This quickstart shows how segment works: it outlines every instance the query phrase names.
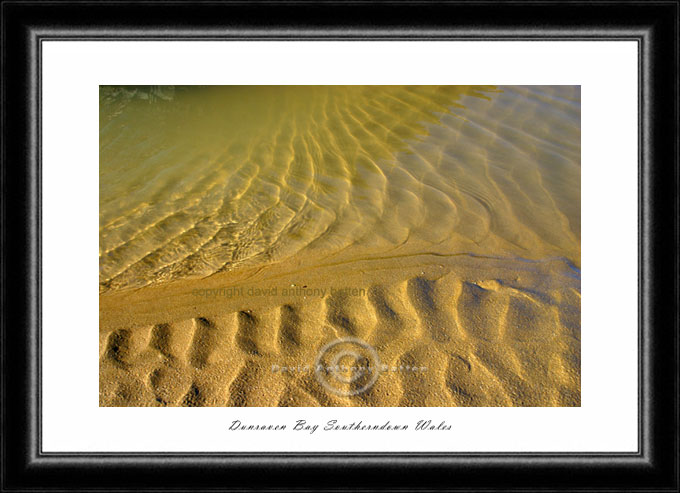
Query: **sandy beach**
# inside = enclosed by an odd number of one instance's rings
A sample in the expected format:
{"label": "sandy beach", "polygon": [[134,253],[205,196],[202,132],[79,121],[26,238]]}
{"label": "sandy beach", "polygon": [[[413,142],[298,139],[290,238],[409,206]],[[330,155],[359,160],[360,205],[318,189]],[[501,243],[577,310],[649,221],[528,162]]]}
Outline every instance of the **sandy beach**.
{"label": "sandy beach", "polygon": [[398,86],[100,87],[100,315],[100,406],[580,406],[581,299],[580,228],[580,88],[576,86]]}

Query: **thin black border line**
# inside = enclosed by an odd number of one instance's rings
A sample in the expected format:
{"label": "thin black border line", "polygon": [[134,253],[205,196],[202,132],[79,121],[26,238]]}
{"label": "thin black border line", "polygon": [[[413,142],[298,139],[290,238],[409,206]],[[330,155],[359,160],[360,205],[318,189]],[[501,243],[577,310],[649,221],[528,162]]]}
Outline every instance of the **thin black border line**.
{"label": "thin black border line", "polygon": [[[37,109],[36,129],[32,124],[31,140],[38,143],[37,153],[32,145],[29,159],[35,162],[37,154],[38,217],[37,252],[39,268],[36,277],[38,284],[37,300],[38,326],[38,355],[31,360],[38,361],[37,376],[37,403],[36,424],[38,439],[37,453],[32,456],[43,458],[102,458],[113,457],[124,460],[150,456],[162,462],[172,457],[187,457],[207,459],[237,457],[242,460],[272,458],[312,458],[319,460],[342,457],[364,462],[370,458],[380,459],[388,457],[411,460],[419,458],[474,458],[496,459],[495,463],[511,462],[516,457],[538,459],[545,463],[572,457],[576,459],[593,459],[603,457],[635,460],[645,456],[644,452],[649,449],[650,438],[644,429],[643,422],[646,401],[642,398],[643,390],[644,370],[649,368],[644,363],[642,328],[644,311],[642,286],[644,278],[642,215],[643,198],[645,190],[642,169],[645,162],[643,148],[643,129],[649,125],[648,119],[643,118],[646,99],[651,98],[650,89],[642,69],[645,64],[643,54],[649,59],[649,43],[644,43],[642,35],[624,37],[595,35],[591,37],[571,37],[565,35],[556,39],[544,36],[515,37],[507,38],[503,36],[462,37],[447,35],[413,38],[389,35],[375,37],[358,35],[306,37],[272,35],[245,39],[241,34],[215,36],[167,37],[169,35],[103,37],[73,36],[54,37],[38,33],[30,44],[31,57],[37,65],[37,70],[31,71],[32,92],[37,94],[35,102],[30,102],[31,110]],[[472,41],[567,42],[590,41],[637,41],[638,96],[637,113],[638,161],[637,165],[638,203],[637,227],[638,245],[638,344],[637,348],[638,356],[638,443],[636,452],[394,452],[320,452],[316,451],[292,452],[44,452],[42,445],[42,199],[42,129],[42,75],[43,65],[42,55],[43,41],[102,41],[106,42],[159,41],[219,41],[346,41]],[[35,1],[26,3],[40,4],[45,2]],[[37,444],[31,443],[32,449]]]}
{"label": "thin black border line", "polygon": [[[642,243],[643,185],[642,181],[644,176],[642,170],[645,164],[643,145],[644,125],[648,124],[648,119],[644,118],[644,96],[650,90],[644,76],[643,68],[645,57],[649,57],[649,43],[645,44],[641,38],[638,42],[638,87],[637,124],[638,130],[637,134],[638,156],[637,181],[637,196],[638,200],[637,215],[637,254],[638,264],[637,268],[638,308],[638,394],[638,453],[644,457],[646,450],[650,450],[649,443],[649,436],[645,432],[643,424],[643,416],[645,416],[645,400],[643,394],[643,370],[648,367],[643,364],[644,354],[643,347],[644,339],[642,335],[644,325],[643,320],[643,304],[644,300],[643,293],[643,252]],[[647,165],[652,161],[648,160]]]}
{"label": "thin black border line", "polygon": [[405,42],[453,41],[458,42],[563,42],[601,41],[605,42],[626,41],[640,41],[642,35],[619,36],[613,33],[610,38],[599,35],[588,36],[582,34],[578,36],[552,34],[551,37],[541,36],[513,36],[503,33],[491,36],[465,36],[457,37],[443,34],[439,35],[433,34],[410,38],[393,34],[375,35],[361,37],[357,34],[350,37],[339,35],[320,35],[316,31],[311,31],[309,36],[304,36],[279,34],[268,36],[261,31],[238,34],[228,36],[220,35],[201,36],[191,35],[178,35],[169,40],[166,34],[156,34],[147,36],[137,35],[127,35],[118,39],[112,39],[105,34],[100,34],[91,36],[61,35],[52,32],[38,35],[38,41],[65,42],[81,41],[94,42],[151,42],[155,41],[174,42],[208,42],[212,41],[261,42],[286,41],[291,42],[335,42],[339,41],[346,42],[379,41]]}
{"label": "thin black border line", "polygon": [[[32,457],[40,457],[42,450],[42,312],[43,305],[42,298],[42,267],[43,263],[42,252],[43,209],[42,196],[42,152],[43,148],[42,135],[42,46],[39,40],[29,39],[28,45],[29,53],[29,59],[38,67],[31,67],[29,78],[31,92],[37,92],[36,97],[28,101],[30,115],[37,111],[36,123],[29,125],[29,138],[31,143],[37,143],[37,151],[34,145],[29,145],[29,162],[34,162],[37,157],[36,166],[28,168],[34,170],[37,176],[30,180],[29,187],[37,186],[37,205],[38,209],[31,217],[37,215],[38,220],[36,225],[29,223],[29,228],[38,230],[32,232],[36,241],[36,249],[39,263],[35,268],[32,264],[29,269],[38,268],[35,277],[38,285],[34,288],[32,283],[28,290],[37,289],[35,294],[38,329],[37,348],[35,344],[29,344],[29,359],[32,363],[37,359],[37,368],[32,364],[27,366],[28,372],[32,378],[37,374],[38,380],[31,378],[29,382],[30,394],[30,412],[35,413],[37,407],[38,445],[30,440],[29,446]],[[30,30],[26,36],[31,37]],[[38,396],[36,404],[35,394]]]}
{"label": "thin black border line", "polygon": [[647,451],[652,450],[650,442],[652,433],[646,433],[643,424],[643,417],[649,417],[649,412],[644,390],[651,388],[649,372],[651,362],[646,357],[644,331],[645,326],[649,332],[649,324],[645,322],[645,305],[644,300],[645,266],[643,230],[645,222],[643,217],[644,209],[644,197],[646,196],[644,166],[651,166],[652,160],[649,155],[651,146],[644,144],[644,135],[649,135],[650,118],[645,118],[645,108],[650,107],[648,103],[652,89],[644,70],[645,66],[651,70],[649,65],[651,40],[651,33],[647,32],[647,44],[641,39],[638,45],[638,164],[637,194],[638,198],[637,216],[638,260],[638,380],[638,452],[645,458]]}
{"label": "thin black border line", "polygon": [[[649,29],[640,27],[627,29],[615,28],[574,28],[522,29],[522,34],[517,35],[517,29],[492,27],[476,28],[455,28],[456,34],[451,34],[451,27],[427,28],[411,28],[406,26],[395,28],[350,27],[308,28],[230,28],[217,25],[213,27],[199,29],[185,28],[148,26],[123,29],[89,28],[81,26],[77,29],[40,27],[32,30],[38,41],[106,41],[110,42],[145,41],[179,42],[186,41],[315,41],[406,41],[410,42],[429,41],[608,41],[640,40],[649,33]],[[214,4],[240,4],[247,5],[263,3],[276,5],[280,2],[233,2],[225,1]],[[587,5],[599,4],[598,1],[572,2]],[[342,5],[355,3],[360,6],[366,2],[338,2]],[[381,2],[386,4],[403,5],[408,2]],[[153,5],[157,2],[130,2],[128,3]],[[541,0],[537,3],[549,5],[555,2]],[[475,4],[487,3],[482,0],[474,0]],[[430,4],[430,0],[422,0],[423,5]],[[182,4],[184,0],[173,0],[178,4]],[[489,1],[489,5],[497,5],[496,1]],[[617,0],[612,0],[611,4],[622,3]],[[309,2],[287,2],[304,4]],[[655,0],[646,0],[651,4]]]}

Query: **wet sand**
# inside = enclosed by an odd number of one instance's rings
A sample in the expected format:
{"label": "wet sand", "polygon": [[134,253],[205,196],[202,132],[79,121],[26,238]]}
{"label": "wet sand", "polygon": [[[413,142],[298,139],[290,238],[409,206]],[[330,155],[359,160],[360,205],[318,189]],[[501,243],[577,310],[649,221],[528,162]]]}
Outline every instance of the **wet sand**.
{"label": "wet sand", "polygon": [[[164,88],[101,88],[100,111],[100,406],[580,406],[580,91],[578,87],[355,87]],[[371,375],[344,383],[313,367],[328,344],[347,338],[367,343],[383,366],[377,379],[363,390]]]}

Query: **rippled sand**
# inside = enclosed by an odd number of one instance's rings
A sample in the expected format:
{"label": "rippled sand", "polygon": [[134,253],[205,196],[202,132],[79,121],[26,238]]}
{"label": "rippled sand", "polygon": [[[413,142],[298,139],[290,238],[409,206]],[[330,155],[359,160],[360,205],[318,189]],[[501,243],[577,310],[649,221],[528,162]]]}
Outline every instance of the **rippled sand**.
{"label": "rippled sand", "polygon": [[[102,87],[100,93],[100,405],[403,406],[580,406],[580,87],[565,86],[536,87],[394,86],[228,86],[220,87]],[[341,337],[353,337],[372,345],[385,365],[427,367],[423,373],[385,372],[366,392],[340,397],[322,386],[313,372],[279,372],[271,368],[312,364],[323,346]]]}

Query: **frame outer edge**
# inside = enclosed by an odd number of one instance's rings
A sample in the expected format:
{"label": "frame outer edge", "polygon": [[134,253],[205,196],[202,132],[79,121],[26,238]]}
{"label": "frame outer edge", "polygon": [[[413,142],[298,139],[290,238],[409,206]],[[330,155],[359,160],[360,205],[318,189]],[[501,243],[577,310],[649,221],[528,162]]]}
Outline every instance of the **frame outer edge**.
{"label": "frame outer edge", "polygon": [[[41,259],[41,197],[42,187],[40,138],[41,132],[40,53],[41,33],[58,37],[62,35],[73,36],[74,30],[56,33],[33,26],[24,25],[24,39],[28,54],[22,68],[26,68],[27,85],[25,101],[13,103],[12,109],[23,104],[26,117],[19,121],[24,124],[29,143],[25,156],[25,188],[28,197],[23,212],[24,224],[14,224],[14,231],[24,231],[27,257],[40,259],[38,263],[8,267],[9,261],[5,231],[3,226],[3,281],[9,280],[8,273],[24,270],[28,284],[26,294],[29,305],[25,315],[29,331],[25,348],[13,348],[12,351],[26,351],[23,355],[27,378],[25,383],[28,392],[25,396],[26,408],[23,463],[25,469],[13,473],[14,483],[22,489],[27,487],[46,486],[45,480],[57,469],[69,469],[97,462],[99,469],[153,467],[164,469],[174,467],[177,461],[172,457],[158,455],[152,459],[131,456],[116,458],[89,453],[89,458],[72,456],[57,457],[43,454],[40,449],[40,414],[41,410],[39,381],[41,376],[40,360],[41,294],[42,281],[39,268]],[[640,175],[640,279],[639,286],[647,293],[655,292],[652,274],[659,274],[658,250],[653,245],[654,230],[658,232],[659,224],[655,224],[664,212],[655,207],[653,185],[663,179],[652,169],[655,157],[654,144],[658,142],[655,120],[652,116],[663,103],[654,98],[658,96],[654,88],[661,82],[653,78],[659,72],[658,37],[654,29],[648,29],[642,34],[640,75],[642,83],[638,93],[642,95],[640,103],[640,166],[643,171]],[[652,341],[652,326],[655,319],[653,302],[640,304],[641,339],[640,343],[641,365],[640,420],[642,421],[640,454],[637,458],[630,456],[617,459],[594,459],[587,467],[597,469],[597,464],[634,467],[642,474],[655,476],[658,482],[663,474],[659,467],[669,467],[658,454],[654,439],[661,433],[657,426],[658,414],[654,414],[654,403],[658,398],[659,385],[654,385],[655,352]],[[366,458],[339,457],[316,460],[316,466],[321,468],[333,462],[343,464],[338,469],[354,465],[365,466],[372,464],[393,467],[400,464],[402,460],[388,458],[382,463]],[[673,238],[675,250],[673,273],[676,304],[673,313],[676,318],[674,328],[677,334],[678,255],[678,224],[674,219]],[[5,65],[7,46],[4,38],[7,30],[7,4],[3,4],[3,105],[8,101],[7,87],[9,78]],[[433,459],[429,468],[436,469],[452,465],[461,466],[479,460],[469,456],[456,459],[453,464],[447,460]],[[7,192],[9,187],[5,175],[8,122],[3,108],[3,192]],[[3,397],[7,395],[4,389],[11,387],[16,389],[19,384],[15,382],[8,386],[7,344],[3,344]],[[244,457],[231,464],[237,468],[256,467],[268,458]],[[14,299],[18,305],[21,289],[17,287],[12,295],[3,282],[2,305],[17,310],[6,301]],[[19,213],[7,211],[7,194],[3,193],[2,205],[3,223],[18,222]],[[676,195],[673,205],[676,220],[678,212],[677,139],[672,186]],[[193,457],[178,467],[198,467],[214,462],[211,458]],[[303,457],[279,462],[276,468],[288,469],[296,465],[312,465]],[[2,488],[6,487],[8,445],[3,437]],[[677,64],[675,71],[674,117],[677,132]],[[674,51],[677,56],[677,3],[674,3],[675,13]],[[3,314],[3,343],[7,341],[5,331],[12,330]],[[677,393],[677,348],[676,350],[674,387]],[[579,463],[579,459],[564,459],[562,465]],[[3,429],[9,425],[3,403]],[[657,256],[656,261],[643,255],[644,251],[653,252],[650,257]],[[677,460],[677,438],[674,438],[675,456]],[[676,464],[675,469],[675,488],[678,484]],[[536,462],[529,460],[538,466],[543,461],[539,458]],[[491,459],[491,463],[504,463],[503,458],[497,462]],[[21,247],[15,247],[12,251],[16,253]],[[677,435],[677,415],[675,425]],[[22,146],[18,143],[12,147]]]}

